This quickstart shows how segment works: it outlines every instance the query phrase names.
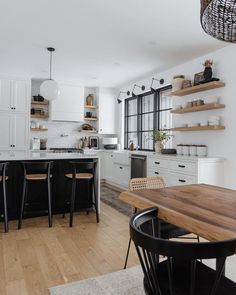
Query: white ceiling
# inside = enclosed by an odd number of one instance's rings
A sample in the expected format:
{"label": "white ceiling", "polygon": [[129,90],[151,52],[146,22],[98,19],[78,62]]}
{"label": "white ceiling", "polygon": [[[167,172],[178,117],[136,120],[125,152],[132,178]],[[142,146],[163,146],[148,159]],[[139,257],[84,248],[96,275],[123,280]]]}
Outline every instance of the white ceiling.
{"label": "white ceiling", "polygon": [[0,72],[7,75],[28,76],[36,78],[47,78],[49,57],[45,47],[50,46],[55,46],[53,79],[74,82],[82,85],[93,86],[115,87],[142,77],[151,73],[161,71],[222,47],[228,44],[213,39],[205,34],[200,25],[200,0],[91,0],[0,0]]}

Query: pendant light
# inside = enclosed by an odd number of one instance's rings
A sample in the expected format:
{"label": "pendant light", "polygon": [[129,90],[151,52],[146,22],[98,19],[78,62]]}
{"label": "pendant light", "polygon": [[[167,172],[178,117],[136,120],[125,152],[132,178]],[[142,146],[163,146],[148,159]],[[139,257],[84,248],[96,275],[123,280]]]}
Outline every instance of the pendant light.
{"label": "pendant light", "polygon": [[226,42],[236,43],[236,0],[201,0],[201,25],[205,32],[213,37]]}
{"label": "pendant light", "polygon": [[57,99],[59,92],[59,87],[57,82],[52,79],[52,54],[55,50],[55,48],[49,47],[46,49],[49,51],[50,55],[50,78],[44,81],[40,86],[40,95],[44,97],[46,100],[51,101]]}

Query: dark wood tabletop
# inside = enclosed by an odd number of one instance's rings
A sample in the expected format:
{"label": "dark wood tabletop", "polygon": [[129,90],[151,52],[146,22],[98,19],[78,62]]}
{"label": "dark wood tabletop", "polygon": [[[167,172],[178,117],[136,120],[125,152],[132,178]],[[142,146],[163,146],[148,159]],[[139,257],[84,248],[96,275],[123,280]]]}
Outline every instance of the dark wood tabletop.
{"label": "dark wood tabletop", "polygon": [[236,238],[236,191],[220,187],[202,184],[197,184],[195,185],[189,185],[168,187],[160,189],[150,189],[135,191],[125,191],[120,194],[119,199],[139,209],[143,209],[154,206],[159,208],[158,218],[184,228],[189,231],[207,239],[208,240],[220,240]]}

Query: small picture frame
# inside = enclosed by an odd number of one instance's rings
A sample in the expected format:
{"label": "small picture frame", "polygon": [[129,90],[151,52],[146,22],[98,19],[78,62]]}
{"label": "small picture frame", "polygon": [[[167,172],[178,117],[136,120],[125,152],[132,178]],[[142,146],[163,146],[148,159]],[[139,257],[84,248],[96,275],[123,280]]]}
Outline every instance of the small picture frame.
{"label": "small picture frame", "polygon": [[194,76],[194,86],[201,84],[205,79],[204,78],[204,72],[202,71],[203,72],[196,73]]}

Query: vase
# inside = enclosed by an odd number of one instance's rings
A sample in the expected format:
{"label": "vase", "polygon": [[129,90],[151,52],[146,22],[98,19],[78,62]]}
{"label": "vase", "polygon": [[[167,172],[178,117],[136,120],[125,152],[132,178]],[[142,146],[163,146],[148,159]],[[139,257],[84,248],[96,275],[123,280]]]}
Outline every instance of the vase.
{"label": "vase", "polygon": [[178,91],[178,90],[182,89],[183,84],[184,80],[184,76],[182,75],[178,75],[180,76],[175,76],[172,81],[171,83],[172,85],[172,92]]}
{"label": "vase", "polygon": [[205,67],[204,73],[203,74],[205,82],[206,81],[211,81],[212,77],[212,68],[210,67]]}
{"label": "vase", "polygon": [[155,150],[155,152],[160,154],[161,152],[161,151],[164,147],[163,143],[160,141],[156,141],[154,146]]}

